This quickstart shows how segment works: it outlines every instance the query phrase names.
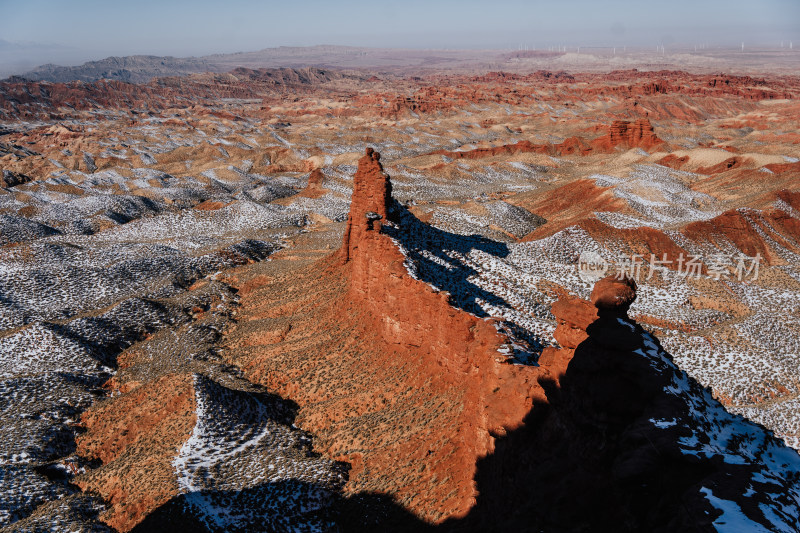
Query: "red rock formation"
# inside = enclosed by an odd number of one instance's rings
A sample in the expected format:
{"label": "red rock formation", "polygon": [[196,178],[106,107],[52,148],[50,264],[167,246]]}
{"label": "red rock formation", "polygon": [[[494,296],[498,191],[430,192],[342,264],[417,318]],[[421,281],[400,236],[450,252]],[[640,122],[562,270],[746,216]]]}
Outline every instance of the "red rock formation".
{"label": "red rock formation", "polygon": [[705,167],[701,167],[696,170],[697,173],[702,174],[707,174],[709,175],[716,174],[741,167],[746,161],[746,159],[738,156],[735,156],[727,159],[717,164]]}
{"label": "red rock formation", "polygon": [[550,144],[534,144],[527,140],[512,144],[502,145],[490,148],[481,148],[465,151],[454,151],[438,150],[431,153],[437,155],[443,155],[452,159],[477,159],[502,155],[511,155],[521,153],[540,153],[554,156],[573,155],[587,155],[591,153],[612,153],[617,146],[628,148],[639,147],[647,150],[664,144],[662,140],[657,137],[648,119],[639,119],[632,123],[627,121],[616,120],[608,129],[608,134],[589,143],[581,137],[569,137],[560,143]]}
{"label": "red rock formation", "polygon": [[597,150],[602,151],[609,151],[618,146],[629,148],[639,147],[648,150],[656,146],[663,144],[663,141],[657,137],[649,120],[645,118],[639,119],[632,123],[628,121],[620,120],[614,120],[609,129],[607,135],[592,142],[592,146]]}
{"label": "red rock formation", "polygon": [[317,198],[325,194],[326,190],[323,186],[324,176],[320,168],[315,168],[309,176],[306,187],[299,195],[311,198]]}
{"label": "red rock formation", "polygon": [[632,279],[609,276],[598,281],[592,291],[591,301],[564,295],[552,305],[551,311],[558,323],[553,336],[562,348],[546,347],[539,359],[540,367],[544,369],[542,379],[552,379],[557,386],[565,373],[577,347],[589,337],[587,330],[599,317],[603,313],[627,317],[627,310],[636,297],[636,284]]}
{"label": "red rock formation", "polygon": [[82,490],[98,493],[110,504],[109,509],[100,516],[103,521],[119,531],[129,531],[147,515],[176,495],[179,489],[175,476],[172,461],[183,444],[189,438],[196,423],[195,396],[190,374],[168,375],[140,387],[112,402],[97,406],[84,413],[81,422],[86,431],[76,439],[78,455],[102,461],[104,465],[78,477],[75,482]]}
{"label": "red rock formation", "polygon": [[[460,374],[469,368],[482,370],[483,375],[477,376],[474,393],[483,397],[482,431],[489,432],[479,437],[478,455],[488,452],[488,434],[519,423],[529,407],[535,387],[530,381],[525,369],[496,363],[498,348],[503,341],[492,324],[449,306],[447,294],[435,291],[423,282],[411,278],[404,265],[405,258],[390,238],[380,232],[381,221],[388,218],[391,189],[389,178],[383,171],[378,153],[367,148],[367,154],[361,158],[354,180],[353,199],[342,246],[338,256],[341,262],[347,264],[350,282],[350,296],[367,306],[385,340],[424,357],[434,357],[440,367],[454,371],[448,379],[464,379]],[[493,389],[503,381],[502,394],[512,396],[503,401],[493,398],[499,391]]]}
{"label": "red rock formation", "polygon": [[295,275],[282,286],[271,285],[254,294],[241,290],[243,317],[291,314],[292,324],[279,345],[264,339],[264,331],[243,331],[233,355],[249,378],[260,382],[301,405],[297,423],[317,435],[319,451],[352,464],[348,491],[371,490],[389,494],[417,515],[433,522],[468,513],[477,497],[474,484],[477,460],[493,451],[494,438],[518,426],[536,401],[545,402],[545,395],[537,380],[543,369],[507,364],[499,349],[504,341],[491,320],[480,319],[448,304],[449,296],[410,276],[404,265],[405,258],[392,239],[381,231],[382,224],[391,221],[389,179],[383,171],[378,154],[368,149],[355,174],[350,214],[341,248],[319,266],[307,269],[317,293],[304,297],[312,284]]}
{"label": "red rock formation", "polygon": [[585,329],[597,318],[596,309],[588,302],[582,299],[567,297],[563,297],[554,303],[551,310],[556,319],[558,324],[554,333],[554,337],[562,347],[571,348],[576,348],[586,337]]}
{"label": "red rock formation", "polygon": [[456,151],[438,150],[430,153],[437,155],[443,155],[452,159],[478,159],[503,155],[511,155],[523,153],[537,153],[557,156],[577,154],[586,155],[592,151],[592,147],[583,139],[579,137],[569,137],[560,143],[552,144],[534,144],[527,140],[516,143],[497,146],[489,148],[480,148],[464,151]]}
{"label": "red rock formation", "polygon": [[383,168],[380,162],[380,155],[371,148],[367,148],[366,155],[359,160],[357,172],[354,176],[351,207],[347,220],[343,244],[337,255],[342,263],[347,263],[353,256],[360,244],[370,242],[367,237],[376,237],[381,224],[380,220],[386,220],[391,194],[391,187],[388,176],[383,172]]}
{"label": "red rock formation", "polygon": [[630,306],[636,298],[636,283],[632,278],[625,276],[621,277],[615,276],[609,276],[598,281],[593,288],[590,299],[593,305],[601,312],[627,316],[627,312]]}

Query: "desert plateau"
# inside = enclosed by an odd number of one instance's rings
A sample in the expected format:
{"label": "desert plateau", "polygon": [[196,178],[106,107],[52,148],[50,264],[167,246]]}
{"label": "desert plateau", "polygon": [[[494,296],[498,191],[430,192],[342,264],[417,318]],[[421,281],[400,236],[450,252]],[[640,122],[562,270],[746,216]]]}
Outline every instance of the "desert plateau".
{"label": "desert plateau", "polygon": [[603,532],[796,532],[800,515],[800,48],[773,46],[554,46],[512,50],[334,46],[293,46],[187,58],[131,55],[71,66],[43,65],[0,82],[0,532],[361,532]]}

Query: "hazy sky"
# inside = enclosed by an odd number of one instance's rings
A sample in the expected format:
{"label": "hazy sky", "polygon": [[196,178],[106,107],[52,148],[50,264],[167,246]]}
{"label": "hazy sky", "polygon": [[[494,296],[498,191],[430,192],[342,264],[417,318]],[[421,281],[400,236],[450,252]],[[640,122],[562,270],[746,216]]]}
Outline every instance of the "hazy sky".
{"label": "hazy sky", "polygon": [[44,63],[73,64],[114,55],[148,54],[182,56],[257,50],[272,46],[330,44],[391,47],[478,48],[517,48],[520,43],[541,47],[553,44],[582,45],[654,45],[660,42],[731,44],[742,42],[776,44],[793,39],[800,47],[800,0],[670,0],[658,2],[619,0],[493,0],[489,1],[445,0],[374,1],[370,2],[305,0],[261,1],[225,0],[129,0],[0,0],[0,74]]}

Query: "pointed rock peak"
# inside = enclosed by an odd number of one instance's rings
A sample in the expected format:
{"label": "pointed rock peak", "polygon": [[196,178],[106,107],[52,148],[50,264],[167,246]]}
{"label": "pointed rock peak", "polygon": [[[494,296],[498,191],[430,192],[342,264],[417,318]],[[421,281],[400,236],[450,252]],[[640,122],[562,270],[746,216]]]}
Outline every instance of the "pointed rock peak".
{"label": "pointed rock peak", "polygon": [[353,177],[353,195],[350,206],[350,215],[356,210],[361,210],[362,214],[367,211],[375,212],[385,219],[387,213],[392,194],[392,186],[388,176],[383,171],[383,166],[381,162],[381,154],[371,148],[367,148],[365,156],[358,160],[358,169]]}
{"label": "pointed rock peak", "polygon": [[339,253],[340,262],[346,263],[351,259],[354,251],[368,233],[380,228],[381,220],[387,220],[391,195],[391,184],[389,176],[384,173],[380,158],[380,154],[371,148],[367,148],[365,156],[359,159],[357,170],[353,178],[353,190],[350,210],[342,246]]}
{"label": "pointed rock peak", "polygon": [[328,192],[324,187],[324,181],[325,177],[321,168],[317,167],[310,173],[307,184],[303,191],[299,195],[312,198],[317,198]]}
{"label": "pointed rock peak", "polygon": [[324,179],[324,175],[322,172],[321,168],[318,167],[313,170],[309,176],[308,183],[308,187],[321,187]]}
{"label": "pointed rock peak", "polygon": [[373,148],[367,146],[366,151],[366,156],[373,159],[374,161],[379,162],[380,160],[380,153],[375,151]]}
{"label": "pointed rock peak", "polygon": [[384,173],[382,164],[380,162],[380,154],[371,148],[366,148],[366,154],[359,160],[357,170],[354,176],[350,215],[353,216],[358,211],[361,219],[365,218],[364,214],[371,211],[386,219],[391,193],[391,187],[389,176]]}

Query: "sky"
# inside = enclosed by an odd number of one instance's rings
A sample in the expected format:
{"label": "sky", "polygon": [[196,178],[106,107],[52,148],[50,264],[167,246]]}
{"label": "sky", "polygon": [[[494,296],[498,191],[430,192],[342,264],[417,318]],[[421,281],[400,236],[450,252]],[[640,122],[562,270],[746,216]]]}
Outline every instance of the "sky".
{"label": "sky", "polygon": [[151,54],[182,57],[256,50],[279,46],[306,46],[325,44],[380,47],[517,49],[520,45],[540,48],[552,45],[585,46],[646,46],[708,43],[712,45],[763,44],[778,46],[793,40],[800,49],[800,0],[671,0],[656,2],[621,0],[490,0],[422,0],[357,2],[353,1],[291,0],[274,1],[212,0],[0,0],[0,75],[19,73],[44,63],[68,65],[115,55]]}

